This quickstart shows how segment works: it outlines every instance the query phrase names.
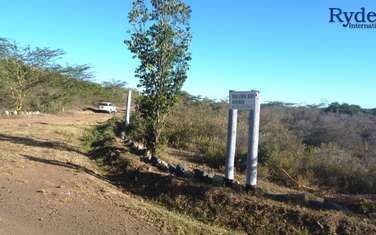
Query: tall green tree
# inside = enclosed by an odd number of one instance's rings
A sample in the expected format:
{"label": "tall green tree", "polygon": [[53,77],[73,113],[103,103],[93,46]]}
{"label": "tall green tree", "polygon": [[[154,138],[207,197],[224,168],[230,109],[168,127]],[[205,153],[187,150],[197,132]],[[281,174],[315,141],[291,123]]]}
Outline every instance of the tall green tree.
{"label": "tall green tree", "polygon": [[146,144],[154,155],[157,151],[161,142],[161,134],[167,116],[171,107],[175,104],[177,95],[181,90],[183,84],[187,78],[187,72],[191,58],[189,47],[191,40],[191,36],[189,22],[191,14],[191,8],[181,0],[134,0],[132,9],[129,13],[129,22],[133,27],[130,31],[131,37],[125,41],[129,49],[140,62],[139,66],[135,72],[137,78],[139,78],[139,87],[143,88],[141,100],[139,104],[139,110],[146,124],[147,133]]}

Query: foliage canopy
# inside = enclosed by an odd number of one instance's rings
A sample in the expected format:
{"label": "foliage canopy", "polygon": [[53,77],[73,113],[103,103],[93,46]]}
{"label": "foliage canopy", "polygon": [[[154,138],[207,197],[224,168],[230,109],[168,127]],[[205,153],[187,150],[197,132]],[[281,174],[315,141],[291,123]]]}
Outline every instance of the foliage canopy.
{"label": "foliage canopy", "polygon": [[4,38],[0,38],[0,112],[4,109],[12,109],[17,111],[36,110],[44,112],[57,112],[62,111],[66,108],[73,108],[82,107],[86,105],[94,105],[98,102],[103,101],[111,101],[114,103],[119,104],[124,102],[126,90],[124,82],[118,81],[105,82],[103,85],[89,81],[94,76],[89,65],[74,65],[62,66],[58,63],[60,58],[65,54],[61,49],[35,48],[28,46],[21,46],[15,42],[8,40]]}
{"label": "foliage canopy", "polygon": [[[189,67],[188,63],[191,58],[189,51],[191,36],[189,24],[191,9],[181,0],[151,0],[148,4],[143,0],[134,0],[132,9],[129,13],[129,22],[133,26],[130,39],[124,41],[129,49],[140,62],[139,66],[135,71],[137,79],[139,77],[139,87],[143,88],[142,93],[142,97],[139,104],[139,110],[146,123],[147,135],[147,147],[155,154],[161,141],[161,132],[164,126],[165,119],[176,100],[176,96],[180,91],[187,77],[186,73]],[[151,9],[147,9],[149,5]]]}

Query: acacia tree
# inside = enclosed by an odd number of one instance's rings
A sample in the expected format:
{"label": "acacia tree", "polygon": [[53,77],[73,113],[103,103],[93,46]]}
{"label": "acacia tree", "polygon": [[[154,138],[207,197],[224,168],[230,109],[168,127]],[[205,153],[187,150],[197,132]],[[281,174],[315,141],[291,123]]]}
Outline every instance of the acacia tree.
{"label": "acacia tree", "polygon": [[25,101],[33,88],[37,86],[47,79],[46,72],[55,68],[55,60],[65,53],[60,50],[53,50],[46,48],[37,48],[33,49],[29,47],[20,47],[14,42],[1,38],[0,39],[0,72],[1,86],[6,88],[14,104],[16,111],[21,111]]}
{"label": "acacia tree", "polygon": [[134,0],[132,9],[129,14],[129,21],[133,28],[130,32],[131,37],[125,41],[129,49],[140,62],[139,66],[135,72],[137,78],[139,78],[139,87],[143,88],[142,95],[139,105],[139,111],[146,124],[146,145],[153,154],[157,153],[161,140],[161,134],[165,121],[170,109],[176,101],[176,96],[180,92],[184,82],[187,78],[188,63],[191,59],[189,48],[191,37],[189,22],[191,11],[190,7],[181,0],[152,0],[148,1],[142,0]]}

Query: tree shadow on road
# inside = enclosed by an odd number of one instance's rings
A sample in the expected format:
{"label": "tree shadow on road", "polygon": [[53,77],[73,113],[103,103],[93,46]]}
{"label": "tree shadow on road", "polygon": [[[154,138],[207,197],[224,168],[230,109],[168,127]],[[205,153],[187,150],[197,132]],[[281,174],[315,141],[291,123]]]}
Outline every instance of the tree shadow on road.
{"label": "tree shadow on road", "polygon": [[103,176],[98,174],[91,170],[85,167],[72,163],[68,162],[64,162],[56,160],[46,159],[33,156],[25,155],[21,155],[28,160],[41,163],[47,164],[64,167],[67,168],[84,172],[97,178],[111,183],[107,178]]}
{"label": "tree shadow on road", "polygon": [[40,140],[28,137],[23,137],[15,136],[4,134],[0,134],[0,141],[4,141],[13,143],[18,144],[35,147],[50,148],[54,149],[59,150],[74,152],[81,154],[86,155],[86,154],[74,147],[57,141],[50,141]]}

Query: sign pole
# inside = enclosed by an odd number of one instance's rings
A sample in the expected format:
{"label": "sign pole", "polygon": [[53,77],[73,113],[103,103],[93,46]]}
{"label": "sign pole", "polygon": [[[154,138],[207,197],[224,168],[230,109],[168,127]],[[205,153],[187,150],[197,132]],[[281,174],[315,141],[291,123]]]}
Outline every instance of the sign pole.
{"label": "sign pole", "polygon": [[233,181],[234,179],[234,165],[235,157],[236,143],[237,123],[237,114],[238,110],[236,109],[229,109],[228,131],[227,134],[227,156],[226,161],[225,178],[229,181]]}
{"label": "sign pole", "polygon": [[259,132],[260,110],[260,93],[257,91],[255,91],[254,105],[254,109],[251,109],[249,113],[249,133],[248,146],[247,163],[246,188],[249,189],[254,190],[256,186],[257,182],[257,168],[258,154]]}
{"label": "sign pole", "polygon": [[128,91],[127,105],[126,110],[126,117],[125,126],[128,127],[130,123],[130,115],[131,103],[132,91],[130,88]]}

